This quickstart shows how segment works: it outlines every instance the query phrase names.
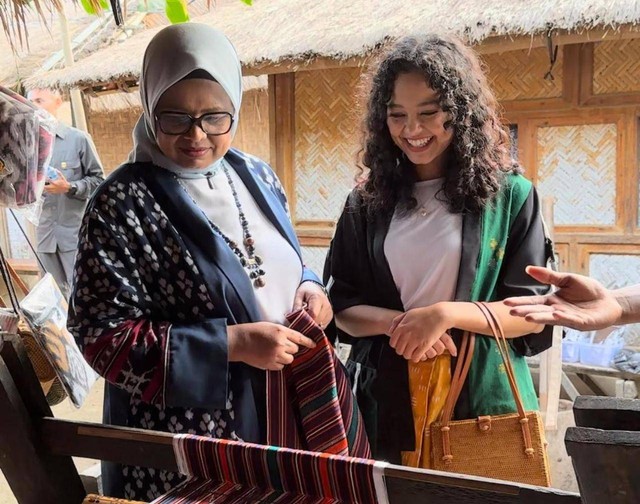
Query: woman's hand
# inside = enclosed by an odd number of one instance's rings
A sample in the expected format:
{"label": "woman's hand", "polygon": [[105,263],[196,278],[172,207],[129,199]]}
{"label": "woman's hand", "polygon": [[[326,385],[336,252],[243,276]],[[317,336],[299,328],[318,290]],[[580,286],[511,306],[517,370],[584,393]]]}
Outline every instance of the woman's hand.
{"label": "woman's hand", "polygon": [[409,310],[395,318],[390,329],[390,346],[406,359],[416,362],[442,354],[447,349],[454,357],[457,353],[455,345],[448,332],[453,326],[449,319],[446,305],[438,303],[427,307]]}
{"label": "woman's hand", "polygon": [[531,277],[542,283],[556,286],[558,290],[547,295],[537,296],[512,297],[505,300],[506,305],[512,307],[510,314],[514,316],[524,317],[527,321],[543,324],[561,325],[584,331],[604,328],[616,324],[620,320],[623,310],[613,293],[595,280],[581,275],[555,272],[547,268],[529,266],[526,270]]}
{"label": "woman's hand", "polygon": [[298,332],[281,325],[268,322],[258,322],[229,326],[227,330],[228,338],[228,360],[232,362],[242,361],[256,368],[268,370],[279,370],[294,361],[294,356],[298,351],[300,345],[311,349],[316,346],[312,340]]}
{"label": "woman's hand", "polygon": [[307,281],[300,284],[296,292],[293,309],[295,311],[305,307],[309,314],[321,328],[326,328],[333,318],[333,311],[330,302],[321,286],[311,281]]}

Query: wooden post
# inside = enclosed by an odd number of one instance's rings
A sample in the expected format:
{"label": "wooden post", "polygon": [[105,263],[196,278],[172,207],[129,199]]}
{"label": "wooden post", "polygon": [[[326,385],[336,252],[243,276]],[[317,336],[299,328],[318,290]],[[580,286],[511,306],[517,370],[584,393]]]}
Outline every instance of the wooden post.
{"label": "wooden post", "polygon": [[268,89],[269,96],[270,146],[270,162],[283,186],[288,198],[293,221],[295,224],[295,175],[294,171],[295,157],[295,74],[291,73],[269,74]]}
{"label": "wooden post", "polygon": [[[540,382],[539,389],[541,411],[544,413],[545,427],[548,430],[556,430],[560,396],[562,381],[562,327],[555,326],[553,330],[552,342],[552,346],[540,356],[539,378]],[[554,220],[553,215],[553,211],[555,199],[552,197],[547,197],[542,199],[542,208],[543,218],[547,226],[551,239],[553,239]]]}
{"label": "wooden post", "polygon": [[46,451],[42,445],[39,430],[38,420],[52,414],[18,336],[1,335],[0,340],[0,448],[0,468],[4,474],[19,504],[59,503],[80,504],[86,495],[80,477],[70,456],[54,455]]}

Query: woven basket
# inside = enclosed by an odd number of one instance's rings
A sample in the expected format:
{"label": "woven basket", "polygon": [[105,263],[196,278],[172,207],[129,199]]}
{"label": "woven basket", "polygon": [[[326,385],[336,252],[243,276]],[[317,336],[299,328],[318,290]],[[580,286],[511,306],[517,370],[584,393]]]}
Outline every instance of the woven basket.
{"label": "woven basket", "polygon": [[85,498],[82,504],[144,504],[140,501],[133,501],[108,497],[92,494],[88,494]]}
{"label": "woven basket", "polygon": [[31,331],[24,323],[20,323],[18,332],[25,347],[27,354],[44,393],[50,406],[56,405],[60,403],[65,399],[67,395],[60,381],[57,377],[54,369],[36,341]]}

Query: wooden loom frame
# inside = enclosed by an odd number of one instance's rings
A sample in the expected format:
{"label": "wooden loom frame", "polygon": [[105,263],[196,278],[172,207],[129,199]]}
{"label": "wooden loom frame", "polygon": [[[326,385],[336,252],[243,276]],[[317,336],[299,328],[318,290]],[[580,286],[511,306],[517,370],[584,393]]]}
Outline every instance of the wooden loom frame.
{"label": "wooden loom frame", "polygon": [[[20,504],[80,504],[87,495],[71,457],[76,456],[136,465],[160,467],[176,471],[177,466],[173,450],[171,434],[144,430],[54,419],[18,335],[2,333],[0,339],[0,466]],[[550,489],[481,478],[390,465],[384,472],[390,504],[409,504],[421,502],[428,496],[430,504],[442,504],[446,503],[471,504],[490,502],[496,504],[578,504],[582,501],[578,494]]]}

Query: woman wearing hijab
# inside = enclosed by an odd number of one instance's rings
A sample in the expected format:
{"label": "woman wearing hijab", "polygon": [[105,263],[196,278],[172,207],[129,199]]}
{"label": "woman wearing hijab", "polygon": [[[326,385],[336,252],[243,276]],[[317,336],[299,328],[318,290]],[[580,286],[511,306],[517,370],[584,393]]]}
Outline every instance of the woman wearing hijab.
{"label": "woman wearing hijab", "polygon": [[[81,231],[69,323],[89,362],[106,380],[104,421],[116,425],[263,443],[265,430],[264,369],[277,370],[290,363],[300,346],[313,347],[313,341],[284,326],[285,314],[304,305],[319,325],[327,325],[333,314],[318,277],[302,265],[299,246],[287,212],[286,198],[275,175],[265,162],[229,147],[238,123],[242,92],[241,68],[234,48],[224,35],[209,26],[189,23],[167,27],[154,36],[145,53],[140,82],[144,113],[134,130],[134,149],[128,160],[101,185],[88,206]],[[109,465],[102,472],[107,495],[148,501],[166,492],[181,480],[177,474],[145,468]]]}

